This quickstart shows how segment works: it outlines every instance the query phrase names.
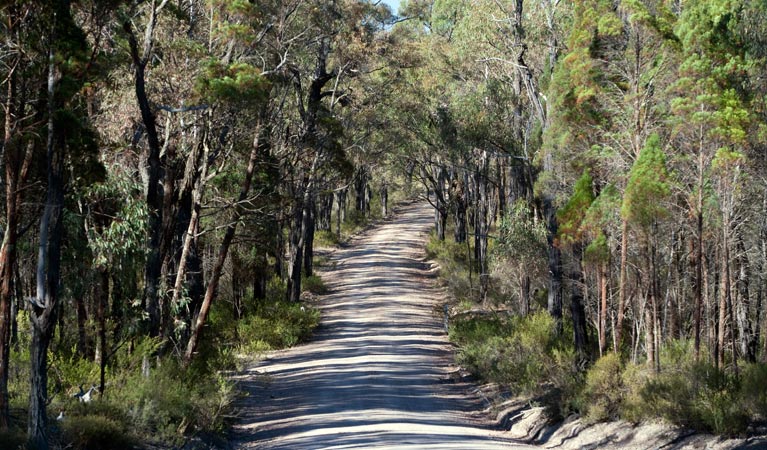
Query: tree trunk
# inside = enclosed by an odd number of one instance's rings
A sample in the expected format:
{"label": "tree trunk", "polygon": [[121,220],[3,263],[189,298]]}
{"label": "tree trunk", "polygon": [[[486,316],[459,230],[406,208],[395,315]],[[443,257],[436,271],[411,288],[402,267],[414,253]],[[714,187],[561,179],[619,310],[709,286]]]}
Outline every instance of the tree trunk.
{"label": "tree trunk", "polygon": [[730,302],[729,297],[731,293],[730,288],[730,281],[729,250],[725,230],[725,235],[722,243],[721,276],[721,289],[719,303],[719,318],[717,336],[717,357],[716,359],[717,367],[724,368],[724,359],[725,351],[728,310],[727,306]]}
{"label": "tree trunk", "polygon": [[607,324],[607,310],[608,288],[609,273],[608,271],[607,262],[602,262],[599,267],[599,285],[600,299],[599,322],[599,351],[600,357],[603,356],[607,345],[607,330],[606,332]]}
{"label": "tree trunk", "polygon": [[314,195],[310,195],[309,203],[306,208],[307,213],[306,220],[306,226],[303,227],[304,233],[304,244],[303,248],[304,250],[303,254],[304,260],[304,273],[306,277],[313,276],[313,259],[314,255],[313,251],[313,247],[315,231],[315,225],[316,209]]}
{"label": "tree trunk", "polygon": [[331,218],[333,206],[333,194],[324,193],[319,196],[319,205],[316,223],[316,229],[322,231],[331,231]]}
{"label": "tree trunk", "polygon": [[356,210],[365,215],[368,211],[368,197],[367,193],[368,183],[368,174],[367,169],[364,167],[359,170],[355,179],[355,184],[356,202],[355,204]]}
{"label": "tree trunk", "polygon": [[694,326],[694,344],[695,360],[700,361],[701,326],[702,318],[703,290],[703,286],[704,282],[703,277],[703,240],[702,236],[703,230],[702,191],[699,193],[698,204],[699,209],[697,213],[697,230],[695,256],[695,268],[696,272],[695,293]]}
{"label": "tree trunk", "polygon": [[489,182],[488,178],[489,164],[489,159],[486,151],[483,151],[475,174],[478,193],[476,211],[475,236],[475,245],[477,270],[480,283],[479,301],[483,303],[486,299],[489,287],[488,258],[489,209]]}
{"label": "tree trunk", "polygon": [[58,130],[54,130],[55,92],[56,76],[54,52],[51,48],[49,55],[48,80],[48,119],[46,203],[40,223],[39,246],[36,277],[37,281],[36,299],[31,300],[30,311],[30,319],[32,326],[32,338],[30,352],[30,377],[31,383],[27,434],[29,447],[34,450],[48,450],[47,419],[47,352],[55,329],[60,275],[61,245],[63,233],[62,213],[64,202],[64,152],[57,136]]}
{"label": "tree trunk", "polygon": [[571,276],[571,299],[570,308],[573,324],[574,346],[580,363],[588,358],[588,338],[586,324],[586,317],[584,305],[584,298],[585,280],[581,262],[582,250],[579,244],[573,252],[574,261]]}
{"label": "tree trunk", "polygon": [[454,206],[455,225],[454,236],[455,243],[464,243],[467,237],[466,224],[466,195],[463,180],[457,176],[453,184],[452,195],[452,202]]}
{"label": "tree trunk", "polygon": [[106,382],[106,369],[108,362],[109,355],[108,353],[107,312],[109,301],[109,281],[110,277],[109,272],[105,269],[100,269],[98,275],[96,282],[97,300],[98,302],[97,313],[99,341],[99,361],[100,373],[99,396],[103,398]]}
{"label": "tree trunk", "polygon": [[[0,249],[0,431],[8,430],[10,423],[8,388],[11,339],[17,316],[13,313],[14,276],[17,272],[17,251],[18,229],[23,189],[32,157],[32,145],[28,145],[23,152],[18,142],[14,143],[14,129],[16,125],[13,121],[15,115],[16,87],[17,77],[14,70],[7,74],[7,94],[5,105],[4,133],[2,147],[2,156],[4,168],[5,194],[5,228]],[[16,67],[14,61],[9,61],[9,67]],[[18,284],[15,289],[20,290]]]}
{"label": "tree trunk", "polygon": [[617,347],[613,350],[619,352],[622,345],[623,328],[627,296],[627,265],[628,243],[628,236],[629,232],[627,220],[623,219],[621,226],[621,254],[620,267],[619,290],[619,296],[615,334]]}
{"label": "tree trunk", "polygon": [[695,259],[696,271],[695,294],[694,325],[694,348],[696,361],[700,360],[701,323],[702,319],[701,314],[703,299],[703,275],[704,271],[703,262],[703,206],[704,184],[704,167],[703,150],[699,147],[698,156],[698,171],[697,178],[698,190],[696,210],[696,252]]}
{"label": "tree trunk", "polygon": [[88,344],[88,336],[87,329],[88,317],[85,302],[85,295],[78,295],[74,298],[76,307],[77,325],[78,339],[76,348],[79,355],[84,358],[88,358],[91,354],[91,350]]}
{"label": "tree trunk", "polygon": [[384,181],[381,186],[380,191],[380,196],[382,217],[385,218],[389,215],[388,200],[388,184]]}
{"label": "tree trunk", "polygon": [[260,141],[261,128],[261,118],[255,126],[255,136],[245,175],[237,201],[233,219],[227,227],[223,240],[219,248],[217,258],[211,272],[210,278],[200,310],[193,325],[184,358],[186,364],[189,364],[194,356],[200,341],[202,330],[206,322],[212,303],[216,298],[218,287],[230,246],[235,234],[237,225],[244,214],[243,210],[239,205],[247,199],[249,193],[258,156],[262,145]]}
{"label": "tree trunk", "polygon": [[183,235],[183,242],[176,272],[170,304],[172,310],[179,303],[187,273],[187,266],[191,258],[192,247],[196,240],[196,236],[199,226],[199,219],[208,171],[209,157],[209,149],[207,144],[203,143],[201,147],[196,148],[189,157],[187,171],[189,174],[184,178],[189,178],[193,186],[191,194],[191,215],[186,230]]}
{"label": "tree trunk", "polygon": [[293,219],[291,225],[289,236],[289,258],[288,263],[287,298],[286,300],[290,302],[297,302],[300,300],[301,288],[301,275],[302,265],[304,261],[303,256],[303,246],[304,232],[303,228],[306,224],[306,213],[302,195],[295,199],[295,203],[293,207]]}
{"label": "tree trunk", "polygon": [[521,297],[522,315],[526,317],[530,312],[530,292],[531,282],[530,278],[527,274],[523,274],[521,282],[521,291],[520,293]]}
{"label": "tree trunk", "polygon": [[558,227],[556,219],[556,212],[551,199],[544,199],[544,210],[547,220],[548,267],[549,272],[548,287],[548,300],[547,309],[549,313],[557,322],[557,332],[561,334],[562,328],[562,277],[561,256],[559,248],[555,245],[554,240],[557,233]]}
{"label": "tree trunk", "polygon": [[342,230],[342,223],[344,223],[346,219],[346,202],[347,188],[336,191],[335,196],[336,201],[337,205],[336,225],[337,239],[340,241],[342,237],[341,228]]}
{"label": "tree trunk", "polygon": [[739,300],[736,305],[739,336],[740,352],[748,363],[756,362],[758,342],[754,335],[750,312],[750,290],[749,281],[751,277],[749,262],[742,236],[737,236],[737,249],[738,255],[736,260],[738,269],[737,290]]}
{"label": "tree trunk", "polygon": [[656,349],[655,344],[655,328],[653,320],[652,303],[653,302],[652,295],[652,288],[648,287],[646,300],[645,303],[645,343],[647,358],[647,365],[655,370],[655,361],[656,357],[655,352]]}
{"label": "tree trunk", "polygon": [[145,284],[143,306],[148,316],[149,336],[158,336],[160,329],[159,288],[162,260],[162,255],[160,251],[162,228],[162,208],[163,204],[160,186],[163,170],[161,162],[161,147],[155,117],[152,111],[146,90],[145,81],[145,69],[150,57],[153,43],[153,34],[158,12],[156,6],[156,1],[152,0],[151,11],[145,34],[143,50],[140,55],[138,45],[130,20],[126,21],[123,26],[128,35],[129,44],[134,70],[134,88],[139,108],[147,137],[148,149],[147,161],[148,181],[146,189],[146,202],[149,209],[148,227],[149,231],[148,253],[145,268]]}

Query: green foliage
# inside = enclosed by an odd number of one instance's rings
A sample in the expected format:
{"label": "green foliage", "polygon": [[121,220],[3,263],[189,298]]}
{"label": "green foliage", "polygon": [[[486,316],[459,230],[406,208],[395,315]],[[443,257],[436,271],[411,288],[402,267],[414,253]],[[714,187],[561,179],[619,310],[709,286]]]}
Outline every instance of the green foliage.
{"label": "green foliage", "polygon": [[125,428],[124,424],[104,416],[90,415],[68,417],[61,422],[61,428],[63,444],[77,450],[101,450],[105,449],[124,450],[133,448],[135,441]]}
{"label": "green foliage", "polygon": [[623,218],[645,229],[666,215],[666,209],[663,205],[663,200],[670,194],[670,188],[668,183],[669,177],[666,167],[666,160],[665,155],[660,145],[660,137],[656,134],[652,134],[647,140],[645,146],[631,169],[621,211]]}
{"label": "green foliage", "polygon": [[473,372],[490,381],[508,384],[525,393],[535,392],[547,379],[547,373],[554,365],[554,350],[559,343],[556,338],[554,319],[545,312],[540,312],[527,317],[499,318],[474,318],[454,323],[450,332],[450,339],[461,346],[456,360]]}
{"label": "green foliage", "polygon": [[24,450],[26,447],[26,434],[21,430],[15,429],[11,429],[6,431],[0,431],[0,448],[11,450]]}
{"label": "green foliage", "polygon": [[303,285],[303,290],[316,294],[320,295],[328,293],[328,289],[321,277],[314,275],[310,276],[304,277],[302,281]]}
{"label": "green foliage", "polygon": [[330,247],[337,246],[340,242],[337,233],[333,232],[329,230],[321,230],[316,232],[315,237],[314,243],[316,247]]}
{"label": "green foliage", "polygon": [[266,100],[270,87],[269,82],[262,76],[259,69],[251,65],[238,62],[225,66],[219,61],[211,59],[206,62],[204,66],[203,75],[198,79],[196,88],[202,97],[211,102],[222,101],[243,105],[248,105],[252,108]]}
{"label": "green foliage", "polygon": [[574,187],[572,195],[561,209],[557,211],[557,218],[559,226],[558,235],[559,243],[565,245],[570,245],[582,239],[582,223],[590,206],[594,202],[595,198],[593,191],[593,179],[588,171],[584,171],[583,175],[579,178]]}
{"label": "green foliage", "polygon": [[628,364],[624,367],[617,354],[609,354],[597,361],[588,373],[580,402],[589,420],[596,421],[620,418],[635,422],[655,419],[659,417],[677,425],[720,434],[733,435],[742,433],[750,420],[764,414],[765,394],[763,377],[767,370],[764,364],[747,365],[743,370],[742,378],[705,362],[695,362],[692,346],[689,341],[673,341],[662,347],[661,358],[663,370],[656,374],[644,364],[638,365]]}
{"label": "green foliage", "polygon": [[538,259],[545,254],[547,247],[546,235],[547,231],[545,225],[540,221],[534,220],[532,212],[526,202],[520,201],[515,203],[510,212],[502,218],[499,228],[499,237],[496,253],[509,259],[518,261],[523,264],[527,265]]}
{"label": "green foliage", "polygon": [[625,393],[625,388],[623,382],[623,366],[618,353],[609,353],[596,361],[594,365],[588,370],[582,396],[582,403],[586,418],[590,422],[598,422],[608,420],[614,420],[618,418]]}
{"label": "green foliage", "polygon": [[469,264],[468,255],[469,249],[466,243],[456,243],[448,240],[440,241],[436,234],[432,233],[426,247],[427,258],[435,260],[438,262],[440,269],[440,277],[443,282],[446,283],[452,297],[458,301],[470,300],[474,298],[472,287],[472,282],[469,277]]}
{"label": "green foliage", "polygon": [[763,363],[750,363],[741,369],[741,403],[751,415],[761,420],[767,420],[767,389],[765,386],[765,380],[767,380],[767,364]]}
{"label": "green foliage", "polygon": [[[320,314],[319,310],[299,304],[284,301],[285,295],[284,286],[276,279],[267,290],[267,299],[254,304],[236,324],[236,338],[241,349],[248,354],[259,355],[266,351],[291,347],[310,337],[312,332],[319,324]],[[313,286],[317,290],[322,286],[320,278],[315,277],[320,283]]]}

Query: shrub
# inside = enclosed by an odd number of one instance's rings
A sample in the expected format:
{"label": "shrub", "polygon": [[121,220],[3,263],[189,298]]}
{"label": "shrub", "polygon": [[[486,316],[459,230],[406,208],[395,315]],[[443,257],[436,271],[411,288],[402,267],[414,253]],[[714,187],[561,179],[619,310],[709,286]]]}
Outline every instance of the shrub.
{"label": "shrub", "polygon": [[[622,416],[634,421],[659,417],[678,425],[725,435],[735,435],[743,432],[747,427],[749,418],[746,410],[740,402],[741,388],[740,383],[736,376],[707,362],[695,362],[688,342],[674,342],[664,348],[661,356],[665,361],[662,373],[655,374],[647,369],[631,369],[632,377],[624,375],[624,381],[631,378],[630,385]],[[636,385],[641,386],[637,394]]]}
{"label": "shrub", "polygon": [[204,371],[205,365],[193,365],[185,370],[173,359],[168,359],[151,371],[149,377],[144,377],[139,371],[127,378],[117,391],[110,395],[111,402],[117,399],[125,406],[128,420],[132,427],[165,442],[174,443],[180,442],[188,431],[220,432],[224,429],[224,414],[234,398],[233,384],[221,375]]}
{"label": "shrub", "polygon": [[97,415],[78,416],[68,417],[61,423],[62,440],[64,444],[71,448],[78,450],[97,450],[110,449],[119,450],[132,448],[134,444],[134,439],[120,423],[112,419]]}
{"label": "shrub", "polygon": [[458,356],[458,362],[486,380],[508,384],[523,392],[529,393],[533,392],[552,375],[551,371],[561,369],[564,365],[558,365],[554,358],[554,351],[558,343],[554,331],[554,319],[545,311],[530,316],[501,319],[497,317],[489,318],[473,318],[455,321],[449,337],[461,346]]}
{"label": "shrub", "polygon": [[587,371],[582,397],[582,404],[588,421],[592,423],[607,420],[614,420],[618,418],[625,395],[625,388],[623,384],[623,366],[618,355],[614,353],[608,353],[594,363],[594,365]]}
{"label": "shrub", "polygon": [[314,294],[320,295],[328,293],[328,289],[324,283],[324,282],[319,276],[313,275],[304,278],[303,283],[303,290],[310,292]]}
{"label": "shrub", "polygon": [[330,230],[320,230],[315,233],[314,239],[314,243],[315,247],[331,247],[336,246],[340,244],[337,233]]}
{"label": "shrub", "polygon": [[20,430],[9,430],[7,431],[0,431],[0,448],[10,450],[24,450],[26,443],[26,437],[25,433]]}
{"label": "shrub", "polygon": [[237,325],[238,335],[244,341],[240,344],[248,351],[261,352],[271,349],[288,348],[309,337],[312,331],[319,323],[320,314],[317,309],[303,307],[299,304],[284,302],[274,302],[276,303],[261,306],[251,314],[239,321]]}
{"label": "shrub", "polygon": [[765,384],[767,381],[767,364],[763,363],[748,364],[742,368],[741,389],[741,404],[744,405],[748,412],[754,416],[762,420],[767,420],[767,388]]}

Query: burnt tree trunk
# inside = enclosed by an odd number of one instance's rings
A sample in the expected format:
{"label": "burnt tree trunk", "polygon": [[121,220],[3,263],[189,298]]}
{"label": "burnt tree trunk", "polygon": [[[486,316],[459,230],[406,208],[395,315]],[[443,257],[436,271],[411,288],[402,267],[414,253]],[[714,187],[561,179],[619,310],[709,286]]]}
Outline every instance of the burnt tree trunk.
{"label": "burnt tree trunk", "polygon": [[584,305],[584,295],[585,283],[584,274],[581,261],[582,253],[582,249],[579,244],[573,251],[574,262],[570,278],[570,300],[570,309],[573,325],[573,331],[574,345],[579,361],[585,361],[588,357],[588,338],[586,324],[586,317]]}
{"label": "burnt tree trunk", "polygon": [[309,203],[306,208],[307,215],[306,220],[306,226],[304,227],[304,274],[308,277],[313,275],[313,255],[314,257],[313,249],[315,230],[316,205],[315,204],[314,196],[312,194],[309,199]]}

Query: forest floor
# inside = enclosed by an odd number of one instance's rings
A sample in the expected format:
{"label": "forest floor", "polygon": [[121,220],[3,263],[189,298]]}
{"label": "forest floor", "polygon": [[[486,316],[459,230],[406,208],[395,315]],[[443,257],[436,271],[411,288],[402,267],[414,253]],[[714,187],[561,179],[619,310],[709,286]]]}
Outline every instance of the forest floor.
{"label": "forest floor", "polygon": [[457,372],[437,308],[440,296],[424,258],[423,244],[432,223],[432,210],[427,205],[415,203],[402,206],[392,219],[367,230],[330,256],[330,270],[322,274],[331,293],[321,298],[318,306],[322,312],[322,323],[308,344],[272,354],[239,377],[240,387],[248,394],[240,402],[239,422],[234,428],[231,438],[233,448],[298,449],[384,448],[391,449],[494,449],[527,448],[494,429],[481,411],[485,406],[474,386],[454,377]]}
{"label": "forest floor", "polygon": [[[466,379],[453,360],[453,350],[442,327],[443,293],[435,287],[435,273],[424,260],[424,243],[433,224],[432,208],[425,203],[404,204],[390,220],[369,228],[330,255],[322,276],[331,292],[317,300],[323,319],[310,342],[295,348],[273,353],[235,378],[246,395],[238,402],[239,419],[230,436],[230,448],[286,449],[473,449],[558,448],[704,449],[767,448],[767,439],[729,440],[654,423],[635,425],[623,421],[589,425],[576,418],[551,425],[540,408],[532,407],[526,401],[506,400],[490,385],[479,387]],[[535,448],[522,442],[536,443]]]}

